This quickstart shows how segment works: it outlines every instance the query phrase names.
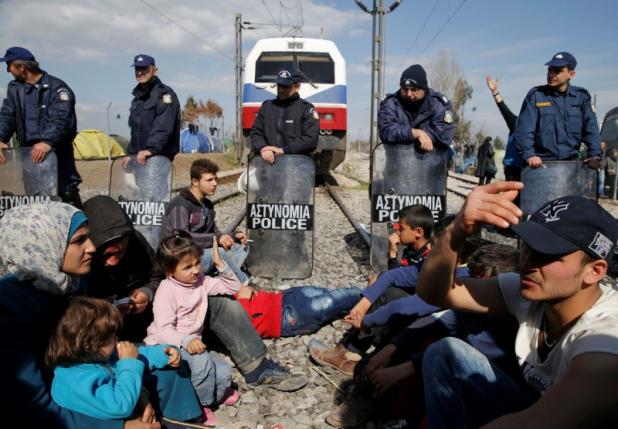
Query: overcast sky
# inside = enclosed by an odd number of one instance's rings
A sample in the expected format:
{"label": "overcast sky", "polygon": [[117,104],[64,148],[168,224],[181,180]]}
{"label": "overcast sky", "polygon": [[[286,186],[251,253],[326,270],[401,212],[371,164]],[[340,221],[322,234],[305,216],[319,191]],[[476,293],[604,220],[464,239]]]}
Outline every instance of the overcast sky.
{"label": "overcast sky", "polygon": [[[368,136],[371,35],[371,17],[359,9],[353,0],[181,0],[0,0],[0,52],[13,45],[29,47],[47,72],[65,80],[77,95],[78,129],[96,128],[107,130],[106,109],[110,102],[111,132],[126,135],[128,110],[135,81],[130,64],[135,53],[148,53],[156,58],[162,80],[174,88],[183,104],[189,94],[198,99],[214,99],[224,107],[225,128],[232,130],[234,117],[234,13],[242,13],[244,20],[265,24],[281,23],[285,26],[298,23],[298,4],[302,4],[303,34],[308,37],[323,37],[335,40],[348,64],[349,139]],[[506,137],[507,131],[485,85],[484,76],[490,74],[500,79],[500,90],[508,105],[517,113],[528,90],[533,86],[545,83],[545,64],[556,51],[566,50],[574,54],[579,63],[574,83],[597,95],[597,114],[600,121],[609,109],[618,105],[618,27],[615,22],[618,11],[618,1],[568,0],[557,2],[530,0],[509,1],[471,0],[403,0],[401,6],[386,17],[386,93],[396,90],[401,70],[413,63],[427,64],[441,48],[455,54],[474,92],[465,114],[490,134]],[[281,36],[278,27],[271,26],[243,32],[243,50],[247,54],[257,38]],[[0,73],[0,98],[4,97],[10,74]],[[152,9],[149,5],[163,13],[168,19]],[[373,0],[363,0],[369,6]],[[169,19],[184,27],[175,26]],[[384,0],[389,6],[393,0]]]}

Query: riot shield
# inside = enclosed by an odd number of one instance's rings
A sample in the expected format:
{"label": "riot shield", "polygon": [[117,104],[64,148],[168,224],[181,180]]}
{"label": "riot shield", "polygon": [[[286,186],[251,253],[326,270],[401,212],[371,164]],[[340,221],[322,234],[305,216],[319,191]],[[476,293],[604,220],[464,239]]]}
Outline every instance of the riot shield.
{"label": "riot shield", "polygon": [[387,269],[389,236],[393,231],[393,224],[397,219],[397,211],[409,205],[420,204],[424,205],[432,211],[435,220],[441,219],[446,212],[447,151],[436,151],[424,152],[419,150],[413,145],[391,144],[378,144],[373,152],[373,170],[371,190],[371,247],[370,262],[372,267],[379,272]]}
{"label": "riot shield", "polygon": [[301,155],[283,155],[278,157],[273,165],[268,164],[260,157],[255,157],[248,163],[247,220],[248,236],[250,240],[250,251],[245,263],[252,275],[266,278],[301,279],[311,276],[313,267],[314,211],[314,195],[315,167],[311,158]]}
{"label": "riot shield", "polygon": [[165,211],[166,203],[170,201],[172,182],[172,163],[168,158],[161,156],[155,156],[148,158],[146,164],[139,165],[135,155],[124,158],[119,158],[114,160],[111,167],[109,195],[117,201],[128,214],[137,230],[143,234],[155,251],[161,239],[162,230],[161,225]]}
{"label": "riot shield", "polygon": [[597,201],[597,182],[598,178],[597,171],[591,169],[580,161],[544,161],[542,168],[524,168],[522,172],[522,180],[524,187],[521,192],[521,208],[526,218],[540,208],[547,202],[563,196],[579,196]]}
{"label": "riot shield", "polygon": [[42,163],[34,163],[31,159],[31,147],[2,150],[7,163],[0,165],[0,218],[3,217],[5,211],[19,205],[42,201],[57,200],[58,187],[57,159],[54,152],[49,152]]}

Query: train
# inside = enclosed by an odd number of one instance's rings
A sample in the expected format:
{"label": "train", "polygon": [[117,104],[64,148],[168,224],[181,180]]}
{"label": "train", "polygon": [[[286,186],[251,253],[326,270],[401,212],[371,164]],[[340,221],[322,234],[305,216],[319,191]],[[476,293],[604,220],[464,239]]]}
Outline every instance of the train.
{"label": "train", "polygon": [[243,134],[248,145],[248,137],[262,102],[276,97],[276,80],[278,71],[285,68],[299,69],[303,78],[300,90],[300,96],[314,105],[320,117],[320,134],[318,147],[314,156],[317,176],[327,175],[329,170],[335,169],[345,159],[347,135],[347,93],[345,60],[334,42],[329,40],[298,37],[282,37],[259,39],[246,58],[243,78],[242,121]]}

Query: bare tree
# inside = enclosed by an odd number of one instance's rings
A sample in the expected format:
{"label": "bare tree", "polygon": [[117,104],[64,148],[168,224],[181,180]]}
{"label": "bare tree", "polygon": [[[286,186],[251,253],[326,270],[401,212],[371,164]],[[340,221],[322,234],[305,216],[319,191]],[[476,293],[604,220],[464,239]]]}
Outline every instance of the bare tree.
{"label": "bare tree", "polygon": [[454,137],[455,142],[460,143],[469,141],[471,136],[471,121],[465,119],[464,112],[465,103],[472,98],[473,89],[468,83],[454,53],[440,50],[430,63],[428,68],[431,88],[442,93],[451,101],[453,112],[455,126]]}

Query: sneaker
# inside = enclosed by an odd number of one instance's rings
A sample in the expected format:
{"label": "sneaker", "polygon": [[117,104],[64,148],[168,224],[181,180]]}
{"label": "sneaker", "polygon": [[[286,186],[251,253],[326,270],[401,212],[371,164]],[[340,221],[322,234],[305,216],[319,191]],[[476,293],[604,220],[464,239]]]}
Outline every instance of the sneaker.
{"label": "sneaker", "polygon": [[238,401],[240,397],[240,393],[235,389],[228,387],[225,392],[224,394],[224,398],[222,402],[223,405],[230,406],[235,405]]}
{"label": "sneaker", "polygon": [[337,428],[353,428],[364,424],[374,416],[374,411],[371,401],[365,398],[359,397],[351,399],[347,399],[339,405],[327,415],[325,420],[327,424]]}
{"label": "sneaker", "polygon": [[279,391],[290,392],[296,391],[304,387],[308,382],[307,377],[303,374],[293,374],[287,369],[269,360],[267,363],[266,367],[255,382],[246,384],[251,388],[259,386],[269,387]]}
{"label": "sneaker", "polygon": [[307,347],[311,358],[320,365],[328,366],[335,369],[344,375],[352,378],[356,366],[362,358],[362,356],[356,353],[348,351],[343,345],[339,344],[333,348],[328,347],[327,345],[315,339],[311,339]]}

